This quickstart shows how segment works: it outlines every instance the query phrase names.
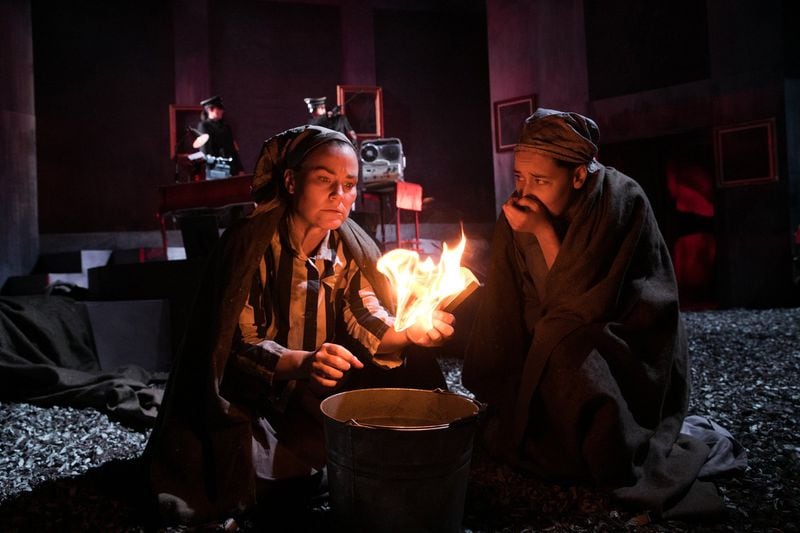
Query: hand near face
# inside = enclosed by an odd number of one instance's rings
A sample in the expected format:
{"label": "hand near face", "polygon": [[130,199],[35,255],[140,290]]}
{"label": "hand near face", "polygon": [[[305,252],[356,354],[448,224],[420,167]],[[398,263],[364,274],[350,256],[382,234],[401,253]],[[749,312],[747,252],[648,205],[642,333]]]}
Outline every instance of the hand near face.
{"label": "hand near face", "polygon": [[319,390],[335,387],[351,368],[361,369],[365,365],[348,350],[341,345],[330,343],[324,343],[313,355],[311,359],[310,378],[312,388]]}
{"label": "hand near face", "polygon": [[547,210],[539,200],[532,196],[527,196],[519,197],[515,195],[503,204],[502,209],[509,224],[514,231],[537,235],[544,231],[552,228],[552,224],[550,220],[550,216]]}
{"label": "hand near face", "polygon": [[436,309],[433,314],[433,328],[427,329],[419,322],[415,323],[406,330],[406,335],[413,344],[423,347],[433,347],[440,346],[454,335],[455,316],[450,313]]}

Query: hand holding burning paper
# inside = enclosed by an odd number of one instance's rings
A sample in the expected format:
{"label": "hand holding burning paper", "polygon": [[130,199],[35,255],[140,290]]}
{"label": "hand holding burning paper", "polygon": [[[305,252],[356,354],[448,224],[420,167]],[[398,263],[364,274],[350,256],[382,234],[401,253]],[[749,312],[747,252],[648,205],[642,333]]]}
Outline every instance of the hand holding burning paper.
{"label": "hand holding burning paper", "polygon": [[382,256],[377,263],[377,269],[388,278],[395,292],[397,303],[396,320],[393,328],[399,332],[417,324],[426,331],[434,328],[433,319],[434,311],[439,310],[451,311],[479,285],[478,278],[467,268],[460,265],[466,242],[466,238],[462,235],[461,243],[451,251],[445,242],[439,264],[434,264],[430,257],[421,262],[418,252],[402,249],[395,249]]}

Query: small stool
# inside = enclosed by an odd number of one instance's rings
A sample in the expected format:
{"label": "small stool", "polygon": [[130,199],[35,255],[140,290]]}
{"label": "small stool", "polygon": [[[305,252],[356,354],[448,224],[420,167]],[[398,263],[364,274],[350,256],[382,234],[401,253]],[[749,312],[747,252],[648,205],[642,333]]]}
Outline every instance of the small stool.
{"label": "small stool", "polygon": [[[413,244],[413,249],[419,252],[421,249],[420,242],[419,214],[422,209],[422,198],[423,190],[420,184],[413,183],[402,181],[396,182],[396,240],[398,248],[402,248],[404,244]],[[402,210],[414,212],[415,230],[415,238],[411,240],[401,240],[401,214]]]}

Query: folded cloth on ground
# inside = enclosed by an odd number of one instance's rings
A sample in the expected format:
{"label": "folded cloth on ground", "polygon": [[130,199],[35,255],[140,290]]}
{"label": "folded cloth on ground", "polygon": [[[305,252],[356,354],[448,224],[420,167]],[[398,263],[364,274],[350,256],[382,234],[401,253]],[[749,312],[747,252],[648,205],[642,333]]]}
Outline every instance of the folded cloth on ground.
{"label": "folded cloth on ground", "polygon": [[703,442],[709,447],[710,451],[705,463],[697,476],[702,479],[723,475],[732,475],[742,473],[746,470],[748,465],[746,452],[742,445],[724,428],[706,417],[695,415],[685,417],[680,433],[691,436]]}
{"label": "folded cloth on ground", "polygon": [[166,381],[164,373],[154,374],[133,365],[109,372],[100,368],[88,313],[84,304],[67,297],[52,295],[34,295],[32,296],[0,297],[0,401],[15,402],[28,402],[43,406],[60,405],[82,408],[91,407],[110,414],[124,423],[150,425],[154,423],[163,392],[157,385]]}

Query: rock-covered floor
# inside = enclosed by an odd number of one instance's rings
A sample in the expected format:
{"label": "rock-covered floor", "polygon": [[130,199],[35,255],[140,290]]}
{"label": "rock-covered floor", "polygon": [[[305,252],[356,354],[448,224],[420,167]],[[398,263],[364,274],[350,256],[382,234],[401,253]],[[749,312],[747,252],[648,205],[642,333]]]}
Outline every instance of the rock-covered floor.
{"label": "rock-covered floor", "polygon": [[[709,523],[649,522],[647,517],[615,507],[604,493],[584,487],[563,487],[547,484],[493,463],[477,446],[474,453],[463,522],[464,531],[597,531],[624,530],[635,526],[637,531],[800,531],[800,441],[796,420],[800,405],[800,308],[794,309],[702,311],[685,313],[693,367],[693,394],[689,413],[703,415],[727,428],[747,450],[749,469],[741,476],[716,482],[726,506],[726,516]],[[148,433],[127,428],[94,410],[62,407],[42,408],[26,404],[0,404],[0,529],[6,531],[144,531],[154,529],[146,514],[134,504],[133,495],[139,487],[130,481],[140,471],[136,459],[144,448]],[[297,525],[299,530],[322,531],[331,527],[330,511],[325,501],[315,504]],[[444,358],[441,362],[453,391],[467,393],[460,386],[460,360]],[[246,519],[238,525],[242,530],[257,530],[258,523]],[[165,531],[180,531],[184,528],[169,528]]]}

